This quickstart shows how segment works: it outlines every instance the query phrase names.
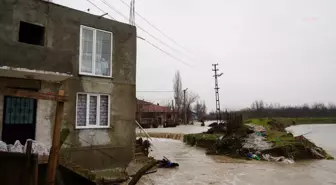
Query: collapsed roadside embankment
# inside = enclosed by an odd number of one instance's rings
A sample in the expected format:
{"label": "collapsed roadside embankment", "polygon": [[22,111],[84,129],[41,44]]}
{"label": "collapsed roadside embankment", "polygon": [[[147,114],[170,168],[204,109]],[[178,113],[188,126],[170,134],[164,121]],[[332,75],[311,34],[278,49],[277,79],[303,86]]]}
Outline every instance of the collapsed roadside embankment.
{"label": "collapsed roadside embankment", "polygon": [[286,125],[274,119],[261,119],[259,122],[255,121],[252,123],[242,124],[233,131],[228,130],[226,125],[231,123],[215,125],[205,133],[193,134],[188,134],[184,136],[184,142],[193,146],[199,146],[207,149],[207,154],[218,155],[226,155],[232,157],[261,159],[275,161],[288,161],[286,162],[308,159],[334,159],[327,152],[310,141],[303,136],[294,137],[293,134],[286,132]]}

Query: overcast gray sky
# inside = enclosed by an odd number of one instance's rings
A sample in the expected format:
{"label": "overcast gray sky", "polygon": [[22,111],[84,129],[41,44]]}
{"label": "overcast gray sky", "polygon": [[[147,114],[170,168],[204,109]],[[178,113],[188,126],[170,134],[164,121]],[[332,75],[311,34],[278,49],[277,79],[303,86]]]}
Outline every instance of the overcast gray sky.
{"label": "overcast gray sky", "polygon": [[[215,108],[214,87],[213,73],[211,63],[218,63],[220,70],[224,74],[219,80],[221,104],[223,108],[235,109],[250,106],[254,100],[261,99],[267,102],[279,103],[283,105],[322,102],[336,102],[336,7],[336,0],[136,0],[136,11],[169,36],[192,52],[191,54],[169,40],[137,16],[135,23],[165,43],[180,51],[176,52],[166,47],[142,31],[138,29],[138,35],[146,39],[194,67],[190,67],[168,56],[147,43],[138,39],[137,60],[137,91],[172,91],[172,80],[176,70],[180,70],[184,87],[198,94],[206,103],[210,110]],[[77,9],[85,11],[90,7],[90,13],[97,14],[103,13],[85,0],[53,0],[54,2]],[[137,92],[137,97],[161,103],[166,102],[174,97],[172,93],[159,93]],[[124,22],[129,22],[99,0],[90,0],[119,21]],[[111,5],[128,17],[129,9],[119,0],[105,0]],[[131,0],[122,0],[128,3]]]}

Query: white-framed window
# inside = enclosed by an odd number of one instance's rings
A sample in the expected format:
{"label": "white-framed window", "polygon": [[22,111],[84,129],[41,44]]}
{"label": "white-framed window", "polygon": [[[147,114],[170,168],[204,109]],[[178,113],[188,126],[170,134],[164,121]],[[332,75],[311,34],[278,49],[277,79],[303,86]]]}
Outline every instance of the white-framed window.
{"label": "white-framed window", "polygon": [[107,128],[109,127],[110,119],[110,96],[105,94],[80,93],[77,93],[76,108],[76,128]]}
{"label": "white-framed window", "polygon": [[80,45],[79,68],[79,74],[86,75],[106,77],[112,77],[112,60],[113,36],[112,32],[105,31],[85,26],[82,25],[80,28]]}

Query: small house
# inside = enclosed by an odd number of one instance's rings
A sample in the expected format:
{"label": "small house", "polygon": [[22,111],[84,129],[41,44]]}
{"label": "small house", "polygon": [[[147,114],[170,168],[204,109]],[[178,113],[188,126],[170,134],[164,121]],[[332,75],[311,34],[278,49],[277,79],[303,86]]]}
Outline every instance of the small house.
{"label": "small house", "polygon": [[142,127],[147,128],[153,127],[155,128],[168,122],[173,122],[174,120],[175,113],[174,112],[170,107],[166,106],[161,106],[158,104],[147,102],[143,100],[138,100],[137,107],[137,120],[140,124]]}

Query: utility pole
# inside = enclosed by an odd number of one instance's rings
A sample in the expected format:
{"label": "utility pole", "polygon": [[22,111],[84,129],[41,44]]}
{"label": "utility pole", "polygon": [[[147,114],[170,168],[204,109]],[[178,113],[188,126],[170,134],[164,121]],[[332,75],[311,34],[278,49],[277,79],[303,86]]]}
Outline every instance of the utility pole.
{"label": "utility pole", "polygon": [[187,115],[186,100],[186,92],[188,88],[187,88],[183,90],[184,98],[184,107],[183,105],[184,109],[184,124],[187,125]]}
{"label": "utility pole", "polygon": [[217,73],[219,69],[217,68],[218,64],[217,62],[217,64],[213,64],[211,65],[215,68],[211,70],[214,71],[215,83],[215,91],[216,107],[216,118],[218,125],[220,120],[221,121],[220,107],[219,92],[218,81],[218,77],[219,77],[224,73],[217,74]]}
{"label": "utility pole", "polygon": [[135,0],[131,0],[130,5],[130,11],[129,24],[135,26]]}

